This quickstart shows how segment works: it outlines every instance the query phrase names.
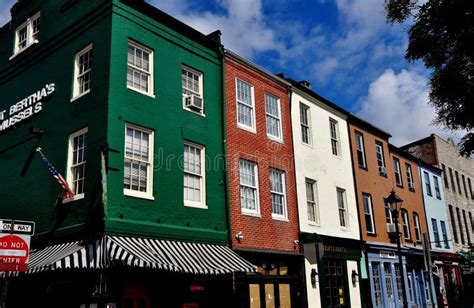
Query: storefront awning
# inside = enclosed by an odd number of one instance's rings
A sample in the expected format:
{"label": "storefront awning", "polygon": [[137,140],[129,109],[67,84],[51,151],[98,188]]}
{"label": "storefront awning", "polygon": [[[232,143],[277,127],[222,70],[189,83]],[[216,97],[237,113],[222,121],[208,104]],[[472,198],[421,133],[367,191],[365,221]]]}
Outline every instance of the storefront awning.
{"label": "storefront awning", "polygon": [[257,267],[241,257],[228,247],[219,245],[132,237],[106,236],[99,240],[84,242],[73,242],[51,246],[38,250],[31,251],[29,259],[27,274],[63,269],[101,269],[119,266],[157,269],[189,274],[225,274],[235,272],[256,272]]}

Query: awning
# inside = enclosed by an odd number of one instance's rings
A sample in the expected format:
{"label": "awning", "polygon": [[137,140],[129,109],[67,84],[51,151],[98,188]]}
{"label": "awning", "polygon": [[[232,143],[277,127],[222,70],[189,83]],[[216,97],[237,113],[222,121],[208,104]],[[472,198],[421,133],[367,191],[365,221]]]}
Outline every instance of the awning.
{"label": "awning", "polygon": [[119,266],[157,269],[189,274],[225,274],[235,272],[257,272],[257,267],[239,256],[227,246],[209,244],[131,237],[106,236],[97,240],[72,242],[51,246],[42,249],[30,251],[30,255],[27,274],[64,269],[101,269]]}

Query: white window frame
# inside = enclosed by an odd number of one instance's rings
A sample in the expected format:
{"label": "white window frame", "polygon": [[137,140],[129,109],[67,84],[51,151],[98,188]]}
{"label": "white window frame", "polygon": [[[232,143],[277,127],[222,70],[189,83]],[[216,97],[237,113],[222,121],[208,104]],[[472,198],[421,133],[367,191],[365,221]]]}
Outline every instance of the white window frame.
{"label": "white window frame", "polygon": [[[376,141],[375,144],[375,148],[377,163],[378,167],[382,167],[386,169],[386,164],[385,160],[383,147],[383,143]],[[385,176],[387,173],[388,172],[385,172]],[[379,160],[379,156],[380,154],[380,158]],[[380,148],[380,153],[379,151]]]}
{"label": "white window frame", "polygon": [[423,171],[423,175],[425,184],[426,194],[431,197],[433,196],[432,190],[431,186],[430,177],[429,173],[427,171]]}
{"label": "white window frame", "polygon": [[[287,221],[288,220],[288,216],[286,195],[286,175],[284,170],[276,169],[278,168],[273,168],[271,167],[269,171],[270,194],[270,200],[272,211],[272,218],[278,220],[283,220]],[[274,172],[280,175],[281,176],[282,192],[272,190],[272,176],[271,178],[272,172]],[[283,214],[278,214],[273,212],[273,207],[274,209],[272,197],[273,195],[277,195],[282,197],[282,210]]]}
{"label": "white window frame", "polygon": [[[334,156],[341,156],[340,143],[339,130],[339,126],[338,121],[332,118],[329,118],[330,137],[331,145],[331,151]],[[334,125],[334,136],[333,134],[333,130],[332,128]],[[333,147],[333,143],[335,143],[335,148]]]}
{"label": "white window frame", "polygon": [[[34,36],[33,29],[33,22],[39,19],[41,23],[41,16],[40,12],[37,12],[37,13],[30,17],[24,22],[18,26],[15,30],[15,34],[14,45],[13,55],[10,58],[10,60],[20,53],[27,49],[31,46],[39,42]],[[26,26],[26,42],[25,46],[21,48],[18,46],[19,42],[19,33],[21,29],[25,28]]]}
{"label": "white window frame", "polygon": [[[258,170],[258,166],[256,162],[241,158],[239,161],[239,173],[240,191],[240,195],[242,195],[242,186],[256,190],[255,191],[255,210],[244,208],[242,202],[242,197],[240,197],[241,202],[240,200],[241,213],[247,215],[256,216],[260,217],[260,212],[259,191]],[[243,184],[240,179],[242,170],[241,171],[240,164],[243,160],[249,163],[253,166],[253,171],[255,179],[255,186],[252,186],[247,184]]]}
{"label": "white window frame", "polygon": [[[385,200],[384,202],[384,206],[385,214],[386,224],[394,224],[394,220],[392,211],[390,205]],[[387,213],[389,213],[388,217],[387,217]],[[390,221],[387,221],[387,218],[390,220]]]}
{"label": "white window frame", "polygon": [[[336,196],[337,206],[338,210],[339,224],[342,229],[349,229],[349,219],[347,203],[346,190],[342,188],[338,187],[336,187]],[[341,216],[341,210],[342,212],[344,221],[344,225],[342,225]],[[340,192],[342,195],[342,199],[340,199]],[[341,206],[341,201],[343,206],[342,208]]]}
{"label": "white window frame", "polygon": [[[239,78],[236,78],[235,84],[235,88],[236,108],[237,126],[242,129],[252,132],[252,133],[256,133],[256,118],[255,101],[254,86],[251,84]],[[238,100],[238,82],[242,82],[250,87],[250,93],[251,103],[253,104],[250,105],[245,102],[243,102]],[[245,124],[239,122],[239,107],[238,109],[239,104],[241,104],[251,108],[251,113],[252,126],[249,126]]]}
{"label": "white window frame", "polygon": [[[129,89],[140,93],[154,98],[154,58],[154,52],[152,49],[145,46],[133,40],[128,40],[127,49],[127,76],[126,82],[128,90]],[[143,52],[148,53],[149,65],[149,70],[147,71],[143,69],[128,63],[128,50],[129,46],[133,46],[134,48],[139,49]],[[148,75],[148,92],[141,89],[134,87],[132,82],[132,86],[128,85],[128,69],[131,68],[131,69]]]}
{"label": "white window frame", "polygon": [[441,194],[439,180],[437,176],[433,175],[433,179],[434,185],[435,194],[436,198],[440,200],[442,199]]}
{"label": "white window frame", "polygon": [[[187,146],[198,149],[200,150],[200,154],[201,174],[199,174],[188,171],[185,170],[184,157],[183,158],[183,193],[184,205],[190,207],[200,208],[207,209],[208,207],[206,203],[206,187],[205,183],[206,179],[205,150],[205,147],[201,145],[192,142],[186,141],[183,146]],[[200,176],[200,202],[189,200],[184,199],[184,178],[187,173],[196,176]],[[184,151],[184,147],[183,150]]]}
{"label": "white window frame", "polygon": [[[308,145],[312,146],[312,137],[311,120],[311,116],[310,107],[304,103],[300,102],[299,105],[300,126],[301,132],[301,139],[302,143]],[[307,130],[308,142],[303,141],[303,130],[305,129]],[[307,121],[307,123],[303,123],[302,112],[304,110]]]}
{"label": "white window frame", "polygon": [[448,237],[446,223],[445,221],[440,220],[441,231],[442,233],[444,248],[449,249],[450,247]]}
{"label": "white window frame", "polygon": [[[317,183],[316,181],[312,179],[306,178],[305,181],[306,202],[307,206],[307,219],[309,224],[316,225],[320,225],[320,219],[319,206],[317,190]],[[310,220],[309,210],[310,206],[312,206],[314,210],[314,220]],[[308,185],[310,185],[311,192],[312,194],[313,200],[308,199]]]}
{"label": "white window frame", "polygon": [[433,231],[433,241],[434,245],[438,248],[440,248],[442,247],[441,242],[440,232],[439,231],[437,219],[433,218],[431,218],[431,222]]}
{"label": "white window frame", "polygon": [[410,164],[406,163],[405,166],[406,167],[407,181],[408,188],[411,190],[414,190],[415,188],[414,182],[412,169]]}
{"label": "white window frame", "polygon": [[[126,140],[127,128],[132,128],[130,129],[137,130],[149,134],[148,147],[148,156],[147,171],[146,192],[143,192],[130,189],[123,187],[124,195],[134,197],[146,199],[150,200],[154,200],[153,193],[153,170],[154,148],[154,131],[143,127],[128,123],[126,123],[124,133],[124,165],[126,158]],[[125,174],[124,173],[123,182],[125,178]]]}
{"label": "white window frame", "polygon": [[[364,209],[364,217],[366,221],[367,219],[367,217],[370,216],[370,222],[372,230],[372,231],[367,230],[365,231],[369,234],[374,234],[376,233],[375,228],[374,216],[373,211],[372,196],[369,194],[363,193],[362,196],[363,205]],[[368,213],[366,210],[366,205],[364,201],[365,200],[367,200]]]}
{"label": "white window frame", "polygon": [[[91,91],[91,81],[90,77],[92,69],[92,54],[93,44],[91,43],[84,48],[76,54],[75,58],[74,69],[73,91],[73,95],[71,101],[73,101],[87,94]],[[79,58],[84,55],[89,52],[90,52],[90,57],[89,61],[91,62],[90,67],[89,69],[81,74],[79,74],[80,68],[79,64],[80,66]],[[80,82],[80,78],[88,73],[89,75],[89,88],[85,91],[81,93],[80,92],[81,85]]]}
{"label": "white window frame", "polygon": [[[281,105],[280,98],[274,95],[269,93],[265,93],[264,95],[265,101],[266,123],[266,129],[268,138],[275,140],[279,142],[283,142],[282,120],[282,118]],[[273,119],[278,121],[278,132],[279,136],[276,136],[269,133],[269,123],[268,118],[273,118]],[[277,115],[270,114],[268,111],[267,104],[267,98],[271,98],[275,99],[277,106]]]}
{"label": "white window frame", "polygon": [[[182,91],[182,95],[183,109],[200,115],[204,115],[204,105],[203,82],[203,73],[186,65],[183,64],[181,68],[181,78],[183,77],[182,72],[184,70],[198,76],[199,80],[199,91],[197,92],[194,91],[184,87],[183,82],[181,87]],[[192,92],[193,95],[199,96],[202,100],[202,109],[199,111],[186,107],[185,100],[186,102],[186,97],[190,94],[185,94],[184,91],[187,91]]]}
{"label": "white window frame", "polygon": [[[69,135],[68,149],[67,170],[66,179],[69,186],[75,195],[71,198],[63,200],[63,202],[67,202],[82,199],[85,197],[85,188],[86,174],[84,170],[84,179],[83,177],[84,184],[84,188],[83,186],[84,191],[81,193],[77,193],[77,192],[74,180],[74,170],[81,165],[87,165],[87,160],[85,156],[83,161],[78,164],[73,165],[74,145],[74,138],[88,133],[88,128],[86,127],[73,133]],[[87,137],[85,143],[85,155],[87,155]]]}
{"label": "white window frame", "polygon": [[[394,167],[395,181],[397,186],[403,187],[403,182],[401,170],[400,161],[398,158],[394,157],[393,159]],[[397,176],[398,175],[400,179],[400,184],[397,177]]]}
{"label": "white window frame", "polygon": [[411,240],[411,233],[409,221],[409,215],[407,210],[403,209],[402,211],[401,209],[402,225],[404,237],[405,240]]}
{"label": "white window frame", "polygon": [[413,215],[414,223],[415,235],[415,239],[417,242],[421,241],[421,233],[419,217],[418,213],[414,212]]}
{"label": "white window frame", "polygon": [[[357,157],[358,166],[362,168],[367,169],[367,164],[365,150],[365,146],[363,134],[360,132],[355,132],[356,141],[356,145]],[[360,152],[362,156],[362,166],[360,163],[358,153]]]}

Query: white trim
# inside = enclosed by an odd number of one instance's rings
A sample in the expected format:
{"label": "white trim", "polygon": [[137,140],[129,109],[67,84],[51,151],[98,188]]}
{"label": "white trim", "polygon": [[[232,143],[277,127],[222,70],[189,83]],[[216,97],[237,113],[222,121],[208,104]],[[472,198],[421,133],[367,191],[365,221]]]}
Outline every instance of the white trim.
{"label": "white trim", "polygon": [[[129,38],[127,46],[127,58],[126,56],[127,62],[126,61],[127,69],[127,75],[126,82],[127,88],[149,96],[155,98],[154,93],[154,51],[150,48],[146,47],[143,45]],[[128,64],[128,49],[130,45],[137,49],[139,49],[144,52],[148,53],[149,66],[149,70],[147,71],[132,64]],[[148,80],[148,91],[144,91],[128,85],[128,69],[129,67],[133,69],[149,75]]]}
{"label": "white trim", "polygon": [[[343,230],[349,230],[350,228],[349,218],[348,211],[347,196],[346,189],[340,187],[336,187],[336,196],[338,215],[339,221],[339,225],[342,231]],[[340,210],[344,210],[344,220],[345,226],[342,226],[341,223],[339,213]],[[339,192],[343,193],[342,194],[342,198],[343,208],[339,208]]]}
{"label": "white trim", "polygon": [[[269,172],[270,194],[270,202],[272,209],[272,218],[278,220],[288,221],[287,199],[286,186],[286,175],[284,170],[279,169],[271,167],[270,168]],[[272,181],[271,180],[271,175],[272,171],[276,172],[281,175],[282,192],[274,191],[272,191],[271,186]],[[283,197],[282,210],[283,214],[279,214],[273,213],[273,203],[271,198],[273,194],[278,195]]]}
{"label": "white trim", "polygon": [[[33,38],[33,21],[38,20],[36,19],[41,18],[41,13],[39,10],[38,12],[30,17],[28,17],[26,21],[23,22],[23,23],[16,27],[14,37],[14,42],[13,55],[8,59],[10,60],[12,59],[23,51],[27,49],[31,46],[39,42],[38,40]],[[20,49],[18,46],[19,40],[19,30],[22,28],[26,28],[26,39],[25,41],[26,43],[24,47]]]}
{"label": "white trim", "polygon": [[[123,188],[124,195],[129,196],[152,200],[154,200],[153,191],[153,177],[154,143],[154,132],[153,130],[142,127],[128,123],[125,123],[124,130],[124,150],[123,161],[125,165],[126,157],[126,140],[127,128],[141,131],[149,134],[148,147],[148,160],[147,171],[146,192],[136,191],[131,189]],[[122,186],[124,182],[125,173],[122,182]]]}
{"label": "white trim", "polygon": [[[305,188],[306,204],[306,208],[307,222],[311,225],[321,226],[320,225],[320,221],[319,202],[317,190],[318,184],[317,186],[317,181],[309,178],[305,178]],[[314,203],[314,214],[315,220],[310,220],[308,214],[308,203],[310,202]],[[313,200],[309,201],[307,195],[308,197],[307,185],[310,184],[311,186],[313,196]]]}
{"label": "white trim", "polygon": [[[86,127],[74,132],[69,135],[68,146],[67,166],[66,171],[66,180],[69,186],[75,195],[71,198],[66,199],[62,202],[64,203],[84,198],[85,194],[85,186],[83,192],[79,194],[76,194],[74,185],[73,181],[74,177],[71,170],[72,166],[74,146],[73,142],[75,137],[88,133],[88,127]],[[86,151],[86,156],[87,154],[87,138],[85,143]],[[84,164],[88,164],[86,159],[84,156]],[[84,185],[86,178],[84,173],[84,175]]]}
{"label": "white trim", "polygon": [[[276,141],[280,143],[283,143],[283,137],[282,118],[281,101],[279,97],[274,95],[267,92],[265,92],[264,95],[265,111],[266,133],[268,138],[272,140]],[[268,123],[267,118],[268,116],[274,118],[278,120],[278,125],[279,135],[281,136],[278,137],[268,133]],[[267,97],[272,97],[276,99],[277,109],[277,111],[278,115],[276,116],[268,113],[267,108]]]}
{"label": "white trim", "polygon": [[203,73],[184,64],[182,64],[180,73],[182,79],[182,71],[183,69],[188,71],[196,75],[198,75],[199,79],[199,93],[186,89],[186,90],[198,95],[202,100],[202,106],[201,111],[197,111],[192,109],[185,106],[186,95],[183,92],[183,85],[181,86],[182,92],[182,99],[183,109],[201,116],[205,116],[205,112],[204,111],[205,107],[204,94],[203,95],[204,87],[203,82],[204,78],[204,74]]}
{"label": "white trim", "polygon": [[[235,88],[236,110],[236,117],[237,127],[248,131],[254,133],[256,133],[256,105],[255,100],[254,85],[251,84],[237,77],[235,79]],[[237,85],[238,81],[240,81],[249,86],[251,94],[252,106],[250,106],[244,102],[240,102],[240,103],[244,105],[252,108],[252,121],[253,127],[245,124],[240,123],[238,118],[239,114],[238,109],[239,102],[238,98],[238,89]]]}
{"label": "white trim", "polygon": [[[339,129],[339,125],[338,121],[330,117],[329,116],[330,132],[330,138],[331,154],[332,152],[333,156],[340,157],[342,156],[340,142],[341,144]],[[336,143],[336,149],[337,153],[335,155],[333,150],[332,143],[334,140]],[[332,134],[331,125],[334,124],[335,132],[335,138],[333,138]]]}
{"label": "white trim", "polygon": [[[204,209],[208,208],[206,200],[206,167],[205,162],[206,164],[205,153],[205,146],[189,141],[185,141],[183,148],[183,198],[184,206]],[[189,172],[184,171],[184,147],[186,145],[192,147],[200,149],[201,170],[201,174],[200,175]],[[184,177],[186,173],[191,174],[197,175],[201,177],[200,182],[200,202],[188,200],[184,199]]]}
{"label": "white trim", "polygon": [[[310,106],[300,101],[299,104],[298,109],[299,115],[298,115],[300,123],[300,133],[301,143],[308,146],[312,148],[313,147],[312,128],[311,115]],[[308,143],[304,142],[302,138],[302,128],[303,126],[308,128]],[[307,124],[303,124],[301,121],[301,111],[302,107],[306,112]]]}
{"label": "white trim", "polygon": [[[242,158],[240,158],[239,161],[239,191],[241,196],[241,194],[242,186],[249,187],[253,189],[255,189],[255,210],[247,209],[242,207],[242,201],[240,196],[240,203],[241,213],[247,215],[251,216],[260,217],[260,212],[259,191],[258,170],[258,166],[256,162]],[[242,171],[240,168],[240,162],[242,161],[246,161],[252,164],[253,166],[253,170],[255,178],[255,187],[252,187],[246,184],[242,184],[240,180],[240,174]]]}
{"label": "white trim", "polygon": [[[92,53],[93,46],[92,42],[85,47],[77,53],[76,52],[74,63],[73,89],[72,98],[71,97],[71,102],[87,94],[91,91],[91,80],[89,80],[89,89],[81,93],[79,93],[80,89],[79,90],[80,86],[78,81],[79,75],[79,58],[85,54],[89,52],[91,52],[91,57],[92,57]],[[90,74],[92,70],[92,62],[91,62],[91,68],[86,72],[82,74],[90,73],[88,74]],[[89,61],[93,61],[90,57]]]}
{"label": "white trim", "polygon": [[[368,232],[370,231],[366,230],[366,233],[371,235],[376,234],[375,227],[375,219],[373,211],[372,197],[371,194],[366,193],[362,193],[362,206],[365,207],[365,206],[364,203],[365,198],[363,197],[368,197],[367,199],[369,203],[368,205],[369,211],[370,216],[371,220],[372,231]],[[364,219],[366,219],[367,214],[366,216],[365,208],[364,209]]]}

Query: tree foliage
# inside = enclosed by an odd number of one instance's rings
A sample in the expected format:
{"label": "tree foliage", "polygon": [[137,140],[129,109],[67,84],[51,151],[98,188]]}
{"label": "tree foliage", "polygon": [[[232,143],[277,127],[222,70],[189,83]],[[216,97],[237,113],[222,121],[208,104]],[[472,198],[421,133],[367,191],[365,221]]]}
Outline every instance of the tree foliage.
{"label": "tree foliage", "polygon": [[431,105],[435,108],[436,114],[435,123],[440,124],[451,130],[463,130],[467,132],[460,142],[461,154],[468,155],[474,154],[474,15],[474,0],[429,0],[421,4],[416,0],[385,0],[385,5],[387,20],[391,23],[400,22],[413,19],[413,23],[408,32],[409,36],[409,43],[405,56],[409,61],[422,60],[427,68],[432,70],[430,81],[431,90],[429,96]]}

